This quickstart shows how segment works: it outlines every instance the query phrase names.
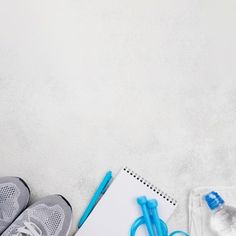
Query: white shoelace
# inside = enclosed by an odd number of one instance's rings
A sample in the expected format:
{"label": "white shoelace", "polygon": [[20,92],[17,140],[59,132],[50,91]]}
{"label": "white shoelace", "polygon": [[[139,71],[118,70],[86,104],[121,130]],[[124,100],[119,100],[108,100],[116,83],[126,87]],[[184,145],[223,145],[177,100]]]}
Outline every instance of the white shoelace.
{"label": "white shoelace", "polygon": [[31,222],[24,222],[24,226],[18,229],[18,230],[17,234],[12,235],[14,236],[42,236],[42,232],[37,225]]}

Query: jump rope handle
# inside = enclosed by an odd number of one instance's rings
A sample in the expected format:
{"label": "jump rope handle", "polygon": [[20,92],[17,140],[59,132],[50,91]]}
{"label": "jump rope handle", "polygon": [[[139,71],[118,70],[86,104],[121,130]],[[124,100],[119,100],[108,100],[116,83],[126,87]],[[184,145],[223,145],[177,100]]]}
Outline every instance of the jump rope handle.
{"label": "jump rope handle", "polygon": [[[131,228],[130,235],[131,236],[135,236],[137,230],[141,225],[145,224],[147,228],[149,235],[150,236],[156,236],[155,232],[157,232],[157,236],[168,236],[168,232],[168,228],[165,222],[162,221],[159,217],[157,209],[159,203],[155,200],[150,200],[149,202],[145,196],[142,197],[137,198],[137,202],[140,206],[142,210],[143,216],[139,217],[133,224]],[[169,236],[180,235],[185,236],[189,236],[188,234],[182,231],[173,231]],[[154,231],[153,224],[155,228],[155,230]]]}

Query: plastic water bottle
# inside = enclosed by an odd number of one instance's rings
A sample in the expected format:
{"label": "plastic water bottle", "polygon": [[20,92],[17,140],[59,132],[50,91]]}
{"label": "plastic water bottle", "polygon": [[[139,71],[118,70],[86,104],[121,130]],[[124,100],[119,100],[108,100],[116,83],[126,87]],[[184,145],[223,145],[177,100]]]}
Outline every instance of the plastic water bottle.
{"label": "plastic water bottle", "polygon": [[212,192],[204,196],[204,197],[211,212],[211,215],[209,221],[209,226],[211,230],[214,235],[219,236],[236,236],[236,208],[225,205],[225,202],[217,192]]}

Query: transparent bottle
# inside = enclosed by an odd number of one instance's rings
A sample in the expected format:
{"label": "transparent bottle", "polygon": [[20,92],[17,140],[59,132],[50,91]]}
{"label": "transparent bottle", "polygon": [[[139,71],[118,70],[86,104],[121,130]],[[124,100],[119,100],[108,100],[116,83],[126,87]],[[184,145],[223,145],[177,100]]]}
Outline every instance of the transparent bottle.
{"label": "transparent bottle", "polygon": [[212,192],[204,196],[204,197],[211,212],[211,215],[209,221],[209,226],[214,235],[219,236],[236,236],[236,208],[229,206],[225,205],[225,203],[222,197],[216,192]]}

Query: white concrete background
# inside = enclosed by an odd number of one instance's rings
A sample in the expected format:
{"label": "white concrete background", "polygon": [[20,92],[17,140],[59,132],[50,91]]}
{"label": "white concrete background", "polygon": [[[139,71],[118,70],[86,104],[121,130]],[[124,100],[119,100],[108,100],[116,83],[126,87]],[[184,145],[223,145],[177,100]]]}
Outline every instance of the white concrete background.
{"label": "white concrete background", "polygon": [[74,217],[73,234],[78,218],[106,170],[111,168],[115,173],[124,165],[128,165],[165,190],[173,194],[180,202],[179,208],[169,223],[171,229],[187,229],[187,200],[190,189],[202,185],[235,185],[236,151],[236,32],[235,28],[236,16],[236,0],[116,0],[0,0],[0,176],[17,175],[23,177],[32,188],[32,202],[47,194],[60,193],[66,196],[74,208]]}

